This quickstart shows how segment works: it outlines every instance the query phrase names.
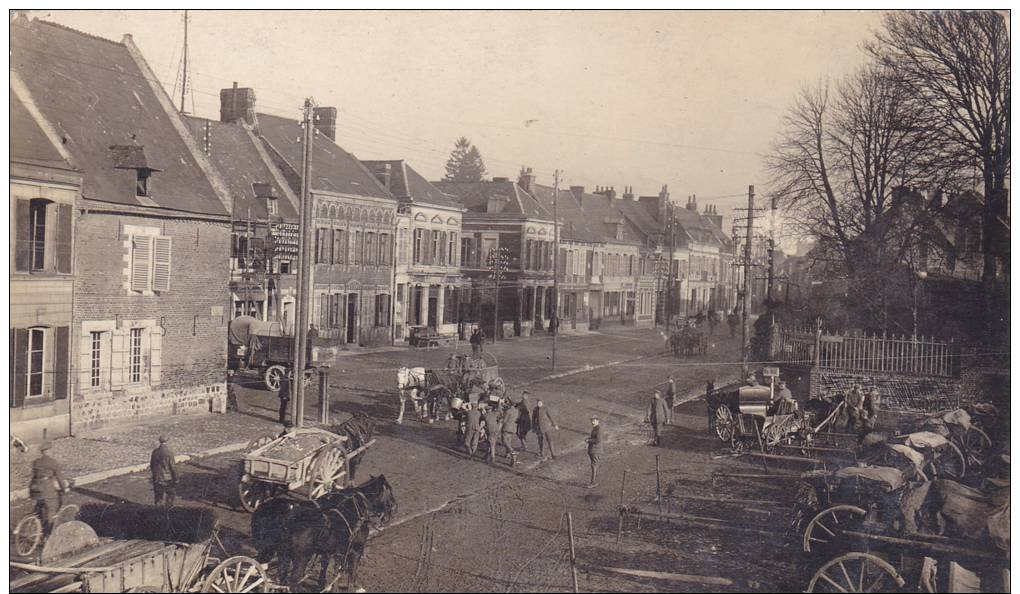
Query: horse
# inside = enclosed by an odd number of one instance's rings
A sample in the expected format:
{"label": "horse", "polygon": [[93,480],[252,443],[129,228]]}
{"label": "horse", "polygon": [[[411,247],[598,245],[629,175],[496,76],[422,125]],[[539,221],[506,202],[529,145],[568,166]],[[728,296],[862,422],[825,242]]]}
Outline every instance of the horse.
{"label": "horse", "polygon": [[252,516],[251,523],[251,539],[256,552],[256,560],[265,565],[280,554],[281,535],[290,517],[300,502],[292,498],[282,495],[273,498],[265,502],[256,509]]}
{"label": "horse", "polygon": [[318,590],[325,588],[329,565],[334,560],[344,569],[347,577],[347,591],[354,591],[358,567],[364,554],[368,538],[371,518],[376,518],[381,525],[388,523],[396,513],[397,507],[392,488],[383,475],[373,477],[362,486],[326,494],[313,502],[298,502],[286,518],[280,537],[277,553],[280,564],[280,580],[289,586],[291,591],[301,591],[301,583],[313,557],[318,557],[320,565]]}

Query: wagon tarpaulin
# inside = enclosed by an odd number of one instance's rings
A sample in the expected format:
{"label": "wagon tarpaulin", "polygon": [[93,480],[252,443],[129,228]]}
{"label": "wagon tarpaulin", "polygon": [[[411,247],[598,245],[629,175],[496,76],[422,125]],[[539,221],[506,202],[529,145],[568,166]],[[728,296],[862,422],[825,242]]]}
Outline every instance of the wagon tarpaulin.
{"label": "wagon tarpaulin", "polygon": [[228,329],[228,339],[233,346],[248,345],[252,336],[284,336],[280,324],[262,321],[250,316],[240,316],[230,321]]}

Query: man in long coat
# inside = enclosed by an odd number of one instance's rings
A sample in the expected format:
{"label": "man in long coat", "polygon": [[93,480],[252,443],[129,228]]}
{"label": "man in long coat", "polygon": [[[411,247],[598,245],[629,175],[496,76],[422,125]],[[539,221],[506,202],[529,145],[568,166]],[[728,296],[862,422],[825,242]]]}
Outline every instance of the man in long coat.
{"label": "man in long coat", "polygon": [[173,505],[175,498],[176,485],[178,481],[178,475],[176,469],[175,455],[167,444],[168,438],[164,436],[159,436],[159,446],[151,452],[150,463],[151,476],[153,488],[155,504],[169,507]]}
{"label": "man in long coat", "polygon": [[652,445],[656,446],[660,446],[660,429],[668,420],[668,412],[666,402],[664,401],[660,392],[656,389],[650,402],[645,421],[651,423],[653,431],[653,440]]}
{"label": "man in long coat", "polygon": [[517,435],[520,445],[522,451],[527,452],[528,450],[526,443],[527,434],[532,431],[532,415],[528,400],[529,391],[525,390],[522,394],[521,400],[517,403],[518,413]]}
{"label": "man in long coat", "polygon": [[545,461],[544,451],[547,445],[552,459],[556,458],[552,437],[552,431],[559,429],[542,400],[539,398],[533,411],[532,418],[532,427],[538,437],[539,451],[539,458]]}

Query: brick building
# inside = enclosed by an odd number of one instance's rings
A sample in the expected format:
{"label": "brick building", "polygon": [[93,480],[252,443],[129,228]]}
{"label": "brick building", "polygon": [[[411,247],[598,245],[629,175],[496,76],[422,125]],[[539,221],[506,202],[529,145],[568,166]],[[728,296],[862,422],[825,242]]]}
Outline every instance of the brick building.
{"label": "brick building", "polygon": [[128,34],[119,44],[52,24],[20,17],[11,22],[11,65],[40,117],[55,134],[72,164],[81,171],[81,191],[75,202],[73,311],[70,319],[69,426],[72,432],[151,414],[166,414],[205,410],[223,393],[226,352],[227,294],[224,279],[229,278],[230,194],[195,142]]}

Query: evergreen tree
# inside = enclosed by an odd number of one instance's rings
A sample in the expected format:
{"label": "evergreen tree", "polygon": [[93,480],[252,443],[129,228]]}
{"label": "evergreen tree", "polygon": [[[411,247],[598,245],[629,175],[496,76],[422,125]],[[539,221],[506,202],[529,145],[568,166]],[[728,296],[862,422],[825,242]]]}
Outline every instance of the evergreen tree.
{"label": "evergreen tree", "polygon": [[444,181],[468,182],[481,181],[487,173],[484,162],[477,148],[465,137],[460,137],[456,142],[453,151],[445,166],[446,170]]}

